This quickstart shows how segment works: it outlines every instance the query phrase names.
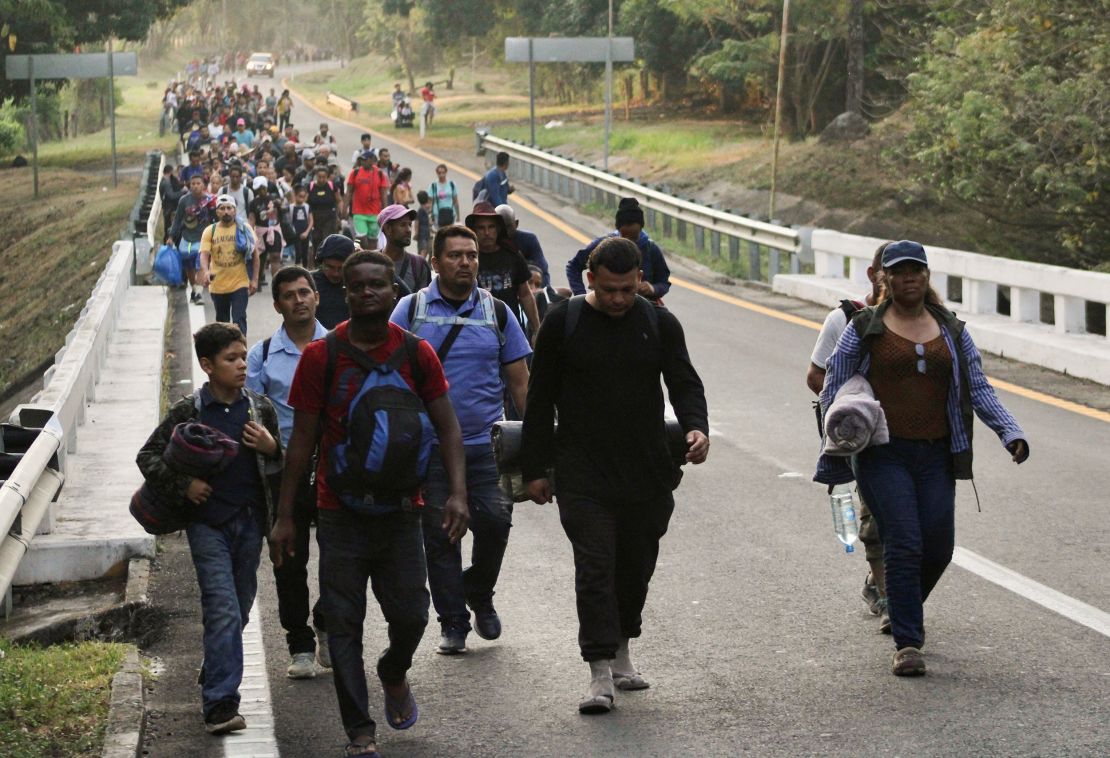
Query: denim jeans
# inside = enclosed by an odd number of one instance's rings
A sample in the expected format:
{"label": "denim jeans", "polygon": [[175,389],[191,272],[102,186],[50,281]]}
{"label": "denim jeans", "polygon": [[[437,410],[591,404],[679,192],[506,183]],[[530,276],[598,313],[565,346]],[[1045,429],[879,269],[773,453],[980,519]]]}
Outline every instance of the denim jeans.
{"label": "denim jeans", "polygon": [[349,739],[375,735],[377,726],[369,714],[367,685],[363,657],[363,625],[366,613],[366,587],[368,579],[388,626],[389,645],[378,658],[377,673],[380,680],[392,684],[403,682],[428,620],[429,595],[425,585],[427,579],[419,514],[404,511],[376,516],[354,514],[348,510],[318,510],[317,542],[320,550],[320,574],[321,595],[334,673],[334,681],[342,722]]}
{"label": "denim jeans", "polygon": [[505,553],[511,526],[513,503],[499,488],[499,476],[491,444],[465,445],[467,499],[471,520],[469,526],[473,539],[470,567],[463,572],[461,543],[451,544],[443,527],[444,509],[449,493],[449,482],[438,446],[433,449],[428,475],[424,488],[425,506],[423,516],[424,541],[432,599],[440,623],[469,631],[470,627],[466,600],[480,607],[491,602]]}
{"label": "denim jeans", "polygon": [[256,574],[259,564],[263,538],[255,515],[245,508],[227,522],[215,527],[198,522],[188,525],[186,532],[201,594],[204,656],[202,697],[204,714],[206,718],[217,704],[228,700],[237,704],[240,700],[239,688],[243,672],[242,631],[248,622],[257,587]]}
{"label": "denim jeans", "polygon": [[[309,601],[308,565],[311,526],[316,514],[316,492],[307,475],[298,486],[294,507],[293,518],[296,531],[293,556],[285,556],[280,567],[273,568],[275,579],[279,619],[282,627],[286,632],[286,641],[290,654],[315,652],[316,645],[315,634],[308,624],[310,610]],[[326,628],[319,598],[311,610],[313,626],[321,630]],[[273,490],[274,502],[278,500],[280,489],[280,485]]]}
{"label": "denim jeans", "polygon": [[923,604],[950,562],[954,547],[955,486],[948,438],[929,442],[892,437],[889,444],[866,448],[855,459],[855,469],[860,491],[876,521],[884,548],[883,555],[892,632],[897,647],[920,647],[924,639]]}
{"label": "denim jeans", "polygon": [[247,308],[249,297],[249,288],[242,288],[227,294],[210,293],[215,309],[217,322],[233,322],[238,326],[245,337],[247,333]]}
{"label": "denim jeans", "polygon": [[557,498],[562,526],[573,547],[575,570],[575,591],[579,625],[578,639],[583,659],[587,662],[610,659],[615,656],[621,638],[635,638],[641,635],[642,611],[646,601],[648,586],[656,565],[660,540],[666,532],[674,506],[673,496],[669,492],[653,500],[635,503],[602,502],[584,494],[559,492]]}

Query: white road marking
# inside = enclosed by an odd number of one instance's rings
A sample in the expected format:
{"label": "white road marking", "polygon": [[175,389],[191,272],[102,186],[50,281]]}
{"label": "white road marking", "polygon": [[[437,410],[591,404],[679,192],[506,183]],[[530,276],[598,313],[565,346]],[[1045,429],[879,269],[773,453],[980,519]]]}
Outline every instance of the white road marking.
{"label": "white road marking", "polygon": [[[262,619],[261,606],[256,602],[252,609],[252,620],[242,632],[243,646],[244,672],[240,690],[241,697],[240,712],[247,722],[247,729],[223,737],[224,755],[228,758],[278,758],[279,754],[274,727],[274,722],[261,629]],[[194,333],[206,324],[204,305],[192,305],[188,305],[190,332]],[[205,383],[206,377],[193,354],[191,360],[193,385],[196,392]]]}
{"label": "white road marking", "polygon": [[953,563],[1020,596],[1110,638],[1110,614],[1046,586],[964,548],[957,546],[954,551]]}

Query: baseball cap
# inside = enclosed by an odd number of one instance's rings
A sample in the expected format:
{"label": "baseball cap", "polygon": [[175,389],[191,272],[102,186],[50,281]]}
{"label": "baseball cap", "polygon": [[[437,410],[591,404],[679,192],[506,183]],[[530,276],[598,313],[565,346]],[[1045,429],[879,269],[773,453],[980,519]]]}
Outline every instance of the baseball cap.
{"label": "baseball cap", "polygon": [[400,204],[392,204],[382,210],[377,217],[379,228],[384,228],[385,224],[391,221],[407,217],[413,219],[417,216],[416,211],[408,208]]}
{"label": "baseball cap", "polygon": [[355,251],[354,242],[347,236],[340,234],[331,234],[325,239],[316,252],[316,261],[322,261],[329,258],[335,258],[340,260],[344,260]]}
{"label": "baseball cap", "polygon": [[244,118],[241,117],[237,119],[236,124],[239,125],[245,125],[246,123]]}
{"label": "baseball cap", "polygon": [[310,149],[305,149],[302,154],[302,159],[308,160],[311,159],[315,159],[315,152]]}
{"label": "baseball cap", "polygon": [[928,263],[924,248],[917,242],[906,240],[901,240],[887,245],[883,251],[882,262],[882,268],[889,268],[903,261],[913,261],[927,267]]}
{"label": "baseball cap", "polygon": [[237,207],[237,203],[234,197],[228,194],[221,194],[216,199],[216,207],[227,206]]}
{"label": "baseball cap", "polygon": [[257,176],[253,179],[252,186],[253,189],[258,189],[261,187],[267,187],[268,189],[269,184],[268,179],[264,176]]}
{"label": "baseball cap", "polygon": [[361,152],[360,159],[365,160],[372,160],[376,159],[376,153],[372,150],[368,149]]}

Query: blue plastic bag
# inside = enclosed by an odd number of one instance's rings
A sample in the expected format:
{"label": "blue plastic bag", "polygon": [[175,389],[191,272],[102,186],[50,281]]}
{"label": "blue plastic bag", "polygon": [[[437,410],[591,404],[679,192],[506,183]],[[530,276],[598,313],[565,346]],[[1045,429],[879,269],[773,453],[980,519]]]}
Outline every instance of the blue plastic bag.
{"label": "blue plastic bag", "polygon": [[170,286],[181,286],[183,279],[183,270],[179,253],[175,246],[163,244],[159,249],[156,254],[153,266],[153,272],[155,280],[162,284]]}

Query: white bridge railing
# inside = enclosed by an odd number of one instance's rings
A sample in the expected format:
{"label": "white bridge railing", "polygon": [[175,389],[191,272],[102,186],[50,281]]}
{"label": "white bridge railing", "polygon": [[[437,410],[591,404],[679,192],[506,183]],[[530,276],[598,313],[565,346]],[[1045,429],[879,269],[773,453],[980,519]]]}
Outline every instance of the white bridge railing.
{"label": "white bridge railing", "polygon": [[62,486],[65,454],[74,451],[77,427],[83,420],[86,406],[107,357],[109,343],[130,281],[135,248],[131,241],[114,242],[111,257],[51,368],[44,375],[43,388],[29,403],[18,406],[11,416],[12,423],[43,429],[0,489],[0,529],[4,535],[0,543],[0,596],[7,596],[14,573],[35,535],[51,528],[50,505]]}
{"label": "white bridge railing", "polygon": [[[617,196],[636,197],[644,208],[648,227],[684,241],[692,228],[695,247],[720,259],[722,243],[727,241],[729,260],[741,261],[741,243],[747,247],[747,279],[771,283],[777,292],[831,306],[843,297],[858,297],[870,287],[865,273],[878,246],[885,240],[822,229],[791,228],[704,205],[555,154],[477,130],[477,148],[491,166],[494,152],[503,151],[510,155],[510,176],[567,198],[578,204],[602,203],[615,207]],[[1106,336],[1110,314],[1110,275],[926,245],[933,285],[952,309],[965,315],[980,346],[991,352],[1110,385],[1110,339]]]}

